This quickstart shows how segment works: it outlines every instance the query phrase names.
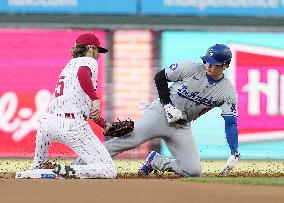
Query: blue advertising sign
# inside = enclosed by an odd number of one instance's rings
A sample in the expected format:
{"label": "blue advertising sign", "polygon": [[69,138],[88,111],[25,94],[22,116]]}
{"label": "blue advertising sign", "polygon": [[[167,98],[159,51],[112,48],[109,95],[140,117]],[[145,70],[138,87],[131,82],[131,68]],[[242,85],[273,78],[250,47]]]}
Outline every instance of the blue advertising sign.
{"label": "blue advertising sign", "polygon": [[0,0],[0,12],[5,13],[68,13],[91,14],[136,14],[137,11],[136,6],[136,0],[103,0],[105,1],[97,0]]}
{"label": "blue advertising sign", "polygon": [[[283,76],[284,46],[284,33],[236,32],[163,32],[161,40],[161,63],[163,68],[182,60],[191,60],[202,63],[200,56],[204,55],[209,47],[217,43],[227,44],[231,49],[233,54],[233,58],[230,66],[225,73],[236,87],[238,94],[239,105],[238,110],[239,150],[243,159],[284,159],[284,127],[282,123],[284,118],[284,87],[280,80]],[[220,108],[214,108],[204,115],[192,122],[192,131],[202,159],[226,159],[230,154],[230,149],[226,140],[224,121],[222,117]],[[162,154],[169,155],[167,148],[163,144],[162,149]],[[271,92],[275,92],[275,98],[270,96]],[[259,94],[252,96],[251,95],[257,91]],[[255,80],[258,76],[260,80]],[[271,77],[272,73],[276,75]],[[249,88],[253,85],[253,89]]]}
{"label": "blue advertising sign", "polygon": [[188,16],[186,15],[203,16],[284,16],[284,2],[281,0],[257,0],[259,1],[245,0],[240,1],[232,0],[175,0],[142,0],[141,3],[141,13],[145,15],[181,15]]}

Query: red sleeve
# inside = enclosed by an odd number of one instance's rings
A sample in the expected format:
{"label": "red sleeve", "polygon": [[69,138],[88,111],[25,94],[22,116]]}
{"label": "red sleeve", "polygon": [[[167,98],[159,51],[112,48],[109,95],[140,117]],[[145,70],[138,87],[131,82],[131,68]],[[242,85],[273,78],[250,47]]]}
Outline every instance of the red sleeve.
{"label": "red sleeve", "polygon": [[92,83],[91,77],[92,75],[90,68],[86,66],[81,66],[78,70],[77,74],[78,80],[80,84],[81,87],[85,93],[89,96],[92,101],[98,99],[98,97]]}

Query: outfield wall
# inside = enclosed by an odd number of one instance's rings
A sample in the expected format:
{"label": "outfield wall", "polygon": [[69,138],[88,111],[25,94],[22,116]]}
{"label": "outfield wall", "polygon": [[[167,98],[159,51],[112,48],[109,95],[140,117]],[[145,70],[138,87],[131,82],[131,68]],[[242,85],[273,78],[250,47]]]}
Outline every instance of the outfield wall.
{"label": "outfield wall", "polygon": [[[156,32],[148,30],[117,30],[113,31],[101,30],[65,30],[43,29],[0,29],[0,40],[3,45],[9,42],[9,46],[1,49],[0,62],[0,156],[24,157],[33,155],[35,135],[37,127],[37,120],[41,113],[45,112],[52,94],[60,70],[70,58],[69,52],[78,34],[88,31],[94,32],[100,37],[102,45],[109,47],[110,53],[105,56],[101,55],[99,62],[100,67],[98,93],[102,101],[103,115],[112,120],[119,118],[131,118],[135,120],[139,119],[143,112],[137,108],[139,102],[143,100],[150,101],[157,97],[153,81],[154,74],[161,68],[168,66],[177,61],[189,59],[200,61],[200,57],[208,47],[217,42],[229,45],[233,52],[233,60],[230,67],[226,73],[235,85],[239,95],[239,137],[240,145],[239,149],[243,159],[283,159],[284,137],[284,76],[284,53],[284,33],[208,32]],[[220,109],[214,109],[193,123],[193,131],[202,159],[218,159],[227,157],[229,153],[224,131],[224,122],[220,114]],[[142,158],[153,148],[151,143],[147,143],[118,157],[122,158]],[[50,156],[75,156],[67,148],[56,144],[50,148]],[[95,125],[91,124],[97,135],[104,141],[101,130]],[[161,152],[169,156],[168,152],[162,144]]]}

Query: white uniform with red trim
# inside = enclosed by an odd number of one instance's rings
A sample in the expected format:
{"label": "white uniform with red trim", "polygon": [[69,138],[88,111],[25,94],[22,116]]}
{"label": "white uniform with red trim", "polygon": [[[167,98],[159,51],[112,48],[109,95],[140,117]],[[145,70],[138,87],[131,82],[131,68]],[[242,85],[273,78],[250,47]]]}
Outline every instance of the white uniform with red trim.
{"label": "white uniform with red trim", "polygon": [[71,59],[62,71],[59,78],[52,100],[50,104],[48,113],[41,118],[36,138],[36,148],[32,168],[36,168],[40,166],[40,164],[46,161],[46,156],[49,144],[52,142],[60,142],[68,146],[83,160],[86,165],[72,165],[78,174],[80,178],[112,178],[116,176],[116,167],[110,155],[102,143],[93,132],[86,119],[90,112],[92,105],[92,101],[88,95],[84,92],[79,83],[77,74],[80,67],[85,66],[90,68],[92,75],[92,82],[95,90],[97,87],[98,65],[96,59],[89,57],[80,57]]}
{"label": "white uniform with red trim", "polygon": [[89,115],[92,104],[92,101],[86,93],[84,92],[79,83],[77,76],[78,69],[82,66],[88,66],[92,73],[92,82],[95,90],[97,87],[98,65],[96,60],[90,57],[79,57],[71,59],[61,73],[54,93],[53,98],[50,104],[49,110],[55,113],[61,113],[70,112],[75,113],[79,115]]}

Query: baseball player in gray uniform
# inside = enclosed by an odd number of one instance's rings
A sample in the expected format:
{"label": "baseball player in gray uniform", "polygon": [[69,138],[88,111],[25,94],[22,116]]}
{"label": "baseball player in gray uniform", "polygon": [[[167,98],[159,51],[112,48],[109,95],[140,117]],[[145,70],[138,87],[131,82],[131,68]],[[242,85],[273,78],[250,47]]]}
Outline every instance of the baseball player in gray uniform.
{"label": "baseball player in gray uniform", "polygon": [[[121,138],[114,138],[105,142],[104,144],[111,156],[133,148],[149,140],[156,138],[162,138],[173,156],[173,159],[161,155],[155,151],[151,151],[139,171],[143,175],[147,175],[154,170],[163,171],[172,171],[181,176],[201,176],[201,167],[199,154],[194,139],[191,128],[191,122],[215,107],[220,107],[222,110],[222,116],[225,122],[225,131],[228,144],[232,151],[222,172],[223,175],[227,175],[235,166],[239,158],[238,147],[237,112],[237,94],[235,89],[229,80],[224,76],[223,71],[229,66],[232,55],[231,50],[226,45],[220,44],[216,44],[208,49],[206,55],[201,57],[204,63],[197,63],[190,61],[186,61],[175,63],[157,73],[155,77],[155,83],[159,94],[159,98],[151,103],[146,109],[141,119],[137,121],[133,132]],[[173,82],[172,86],[168,89],[168,82]]]}
{"label": "baseball player in gray uniform", "polygon": [[88,118],[95,119],[95,122],[103,128],[107,127],[106,122],[99,116],[100,106],[100,101],[96,94],[98,71],[98,65],[97,61],[99,54],[108,52],[108,50],[100,46],[99,40],[93,33],[86,33],[81,35],[76,39],[76,43],[71,52],[73,57],[67,64],[60,74],[54,94],[49,106],[48,112],[39,121],[39,125],[36,137],[35,155],[32,165],[32,169],[39,169],[46,161],[46,156],[48,148],[51,142],[60,142],[70,147],[85,163],[85,165],[72,165],[68,166],[63,164],[58,164],[53,172],[67,178],[112,178],[116,177],[116,167],[110,155],[103,144],[93,132],[87,121]]}

